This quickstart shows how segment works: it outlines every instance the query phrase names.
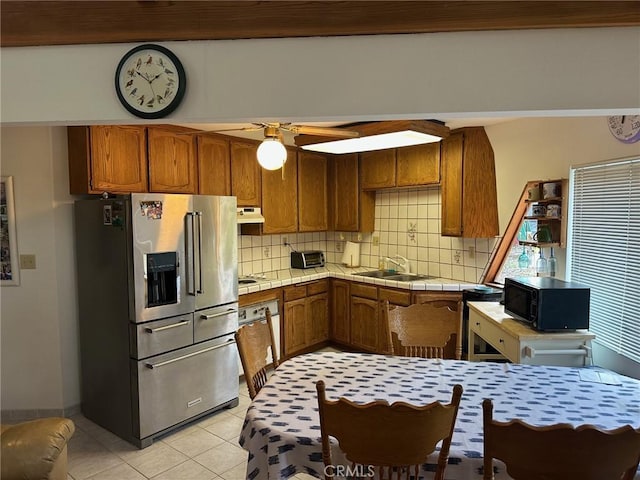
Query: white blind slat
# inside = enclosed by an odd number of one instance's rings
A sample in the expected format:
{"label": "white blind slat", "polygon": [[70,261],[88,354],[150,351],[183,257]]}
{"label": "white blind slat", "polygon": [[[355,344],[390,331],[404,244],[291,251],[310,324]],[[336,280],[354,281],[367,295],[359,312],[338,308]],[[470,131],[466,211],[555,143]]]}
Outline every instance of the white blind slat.
{"label": "white blind slat", "polygon": [[640,295],[636,294],[640,282],[640,159],[632,159],[572,168],[572,214],[569,250],[568,255],[570,262],[569,275],[571,279],[589,285],[591,289],[591,309],[590,328],[596,335],[598,341],[615,351],[640,363]]}

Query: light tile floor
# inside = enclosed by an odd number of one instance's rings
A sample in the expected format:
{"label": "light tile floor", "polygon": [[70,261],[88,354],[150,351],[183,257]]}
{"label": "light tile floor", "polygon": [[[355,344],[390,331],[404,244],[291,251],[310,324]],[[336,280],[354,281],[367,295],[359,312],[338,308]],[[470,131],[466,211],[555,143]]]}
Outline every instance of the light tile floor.
{"label": "light tile floor", "polygon": [[[68,480],[210,480],[214,479],[233,480],[244,480],[246,476],[246,467],[248,452],[239,446],[238,439],[247,408],[250,402],[245,382],[240,382],[239,404],[236,408],[221,411],[155,441],[150,447],[140,450],[82,416],[76,415],[72,417],[77,429],[68,446]],[[297,480],[307,480],[314,478],[304,474],[293,477]]]}

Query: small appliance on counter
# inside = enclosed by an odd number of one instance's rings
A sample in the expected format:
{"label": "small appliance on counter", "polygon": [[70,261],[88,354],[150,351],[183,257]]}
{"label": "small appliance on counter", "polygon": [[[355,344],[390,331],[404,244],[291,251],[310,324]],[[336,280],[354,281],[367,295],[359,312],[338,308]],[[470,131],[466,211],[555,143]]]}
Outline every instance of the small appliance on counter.
{"label": "small appliance on counter", "polygon": [[569,282],[549,277],[520,277],[516,278],[505,278],[504,293],[505,312],[522,321],[539,331],[569,331],[589,328],[590,296],[590,288],[583,284],[575,282]]}
{"label": "small appliance on counter", "polygon": [[319,267],[324,267],[325,263],[325,257],[323,251],[292,251],[290,255],[291,263],[291,268],[301,269],[305,269]]}

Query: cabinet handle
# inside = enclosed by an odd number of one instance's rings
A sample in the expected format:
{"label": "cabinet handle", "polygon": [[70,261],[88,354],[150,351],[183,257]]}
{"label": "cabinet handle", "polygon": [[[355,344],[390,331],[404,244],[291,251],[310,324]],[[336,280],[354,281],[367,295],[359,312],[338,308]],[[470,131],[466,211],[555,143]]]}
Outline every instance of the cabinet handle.
{"label": "cabinet handle", "polygon": [[501,337],[499,340],[499,343],[504,343],[504,341]]}
{"label": "cabinet handle", "polygon": [[160,327],[154,328],[147,327],[145,330],[148,333],[154,333],[186,325],[187,325],[191,322],[188,321],[182,321],[180,322]]}
{"label": "cabinet handle", "polygon": [[475,322],[476,326],[480,326],[480,322],[476,322],[476,324]]}

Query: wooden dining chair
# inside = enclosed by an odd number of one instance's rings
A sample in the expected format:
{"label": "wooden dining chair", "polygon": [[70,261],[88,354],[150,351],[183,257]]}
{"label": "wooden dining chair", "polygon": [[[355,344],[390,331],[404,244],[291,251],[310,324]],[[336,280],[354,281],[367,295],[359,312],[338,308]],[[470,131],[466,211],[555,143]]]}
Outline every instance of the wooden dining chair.
{"label": "wooden dining chair", "polygon": [[398,306],[392,307],[386,302],[386,312],[388,328],[388,341],[391,348],[391,354],[406,356],[428,358],[446,358],[461,359],[462,351],[462,302],[458,301],[456,310],[443,303],[430,302],[402,307]]}
{"label": "wooden dining chair", "polygon": [[508,474],[516,480],[633,480],[640,460],[640,429],[635,429],[628,425],[608,431],[601,430],[592,425],[583,425],[575,428],[567,423],[541,427],[531,426],[517,419],[506,422],[493,421],[493,405],[491,399],[484,399],[483,405],[484,449],[484,480],[493,480],[493,457],[505,463]]}
{"label": "wooden dining chair", "polygon": [[[348,475],[368,477],[375,472],[380,480],[419,478],[420,468],[435,449],[438,442],[442,441],[434,480],[443,480],[460,400],[463,390],[462,385],[455,385],[450,404],[435,402],[420,407],[397,401],[390,405],[384,399],[365,404],[357,404],[343,397],[333,402],[326,399],[325,383],[321,380],[316,383],[321,431],[323,461],[325,466],[325,480],[340,476],[340,469]],[[346,466],[334,466],[329,437],[335,438],[350,464]]]}
{"label": "wooden dining chair", "polygon": [[265,321],[258,321],[251,324],[244,325],[239,328],[235,334],[235,338],[244,372],[246,382],[249,392],[250,398],[253,399],[267,381],[268,354],[270,349],[273,362],[273,369],[279,366],[270,310],[267,308],[265,312],[266,316]]}

